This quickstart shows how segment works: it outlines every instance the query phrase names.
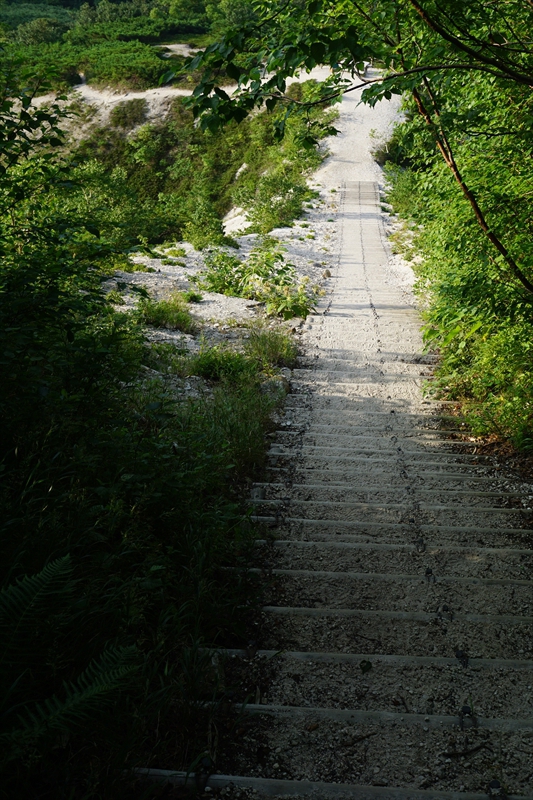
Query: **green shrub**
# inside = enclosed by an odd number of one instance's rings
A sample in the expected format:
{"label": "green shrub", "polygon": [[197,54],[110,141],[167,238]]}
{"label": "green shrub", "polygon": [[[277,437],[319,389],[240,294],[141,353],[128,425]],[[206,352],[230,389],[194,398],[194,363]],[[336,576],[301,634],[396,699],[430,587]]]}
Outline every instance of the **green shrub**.
{"label": "green shrub", "polygon": [[233,296],[242,296],[243,287],[246,281],[246,266],[242,260],[222,250],[209,251],[205,261],[205,269],[201,274],[198,280],[200,287],[208,291]]}
{"label": "green shrub", "polygon": [[189,333],[195,330],[196,324],[192,318],[187,306],[187,301],[182,293],[175,293],[168,298],[157,301],[149,299],[142,299],[139,303],[139,310],[144,322],[155,327],[160,327],[178,330]]}
{"label": "green shrub", "polygon": [[188,218],[183,231],[184,238],[198,250],[211,246],[224,244],[226,240],[221,220],[212,201],[207,197],[201,194],[196,196],[193,192],[187,197]]}
{"label": "green shrub", "polygon": [[223,381],[234,384],[250,384],[258,376],[259,370],[258,364],[247,356],[222,346],[203,347],[198,354],[187,359],[185,366],[188,374],[198,376],[213,381]]}
{"label": "green shrub", "polygon": [[110,113],[110,122],[113,126],[130,129],[145,122],[147,110],[147,101],[143,98],[135,98],[130,100],[120,102],[114,106]]}
{"label": "green shrub", "polygon": [[85,72],[88,83],[117,85],[132,89],[143,89],[158,85],[159,79],[166,69],[165,65],[155,52],[153,48],[138,41],[122,42],[117,41],[98,44],[80,52],[77,65],[79,70]]}
{"label": "green shrub", "polygon": [[75,12],[69,9],[46,3],[20,3],[3,4],[0,7],[0,23],[5,24],[8,28],[15,29],[19,26],[28,24],[37,19],[41,20],[46,19],[66,26],[72,23],[74,19]]}
{"label": "green shrub", "polygon": [[[245,641],[245,621],[260,599],[247,576],[253,533],[239,498],[243,479],[256,477],[263,466],[273,401],[261,393],[258,362],[243,355],[204,356],[202,369],[214,377],[213,392],[196,400],[185,399],[171,379],[174,360],[144,339],[141,314],[115,310],[102,289],[102,278],[126,260],[111,241],[128,241],[127,233],[115,234],[125,221],[112,203],[95,225],[92,213],[118,194],[98,194],[101,172],[56,161],[49,155],[62,116],[57,107],[47,112],[28,105],[27,117],[19,118],[28,94],[15,91],[11,65],[3,72],[0,76],[7,97],[1,110],[5,128],[16,132],[3,140],[6,171],[0,174],[0,223],[3,238],[0,277],[0,617],[0,692],[4,701],[0,723],[2,791],[6,797],[132,797],[128,773],[159,758],[186,770],[207,748],[220,689],[202,649],[206,646],[238,646]],[[170,310],[182,312],[186,302],[179,297]]]}
{"label": "green shrub", "polygon": [[[440,356],[430,391],[437,397],[461,401],[469,423],[476,433],[495,433],[523,449],[531,448],[533,440],[533,372],[530,343],[533,339],[531,298],[478,225],[471,206],[438,153],[426,125],[406,100],[406,116],[394,132],[394,163],[385,164],[390,188],[386,197],[406,223],[393,244],[407,257],[417,255],[413,262],[417,277],[417,288],[425,309],[425,344]],[[533,188],[529,166],[532,146],[529,124],[517,111],[509,111],[514,101],[518,109],[524,98],[518,89],[514,100],[502,99],[502,89],[479,75],[467,78],[457,76],[440,94],[441,113],[450,127],[447,133],[459,170],[487,219],[492,234],[500,238],[531,281],[533,274],[533,253],[530,237]],[[465,136],[460,121],[475,107],[477,136]],[[520,157],[516,156],[515,143],[520,140]],[[480,133],[498,130],[498,135]]]}
{"label": "green shrub", "polygon": [[121,293],[117,290],[112,290],[106,294],[107,301],[115,305],[124,305],[124,299]]}
{"label": "green shrub", "polygon": [[182,258],[186,256],[188,252],[184,248],[180,247],[171,247],[164,250],[165,257],[178,258]]}
{"label": "green shrub", "polygon": [[293,220],[301,216],[304,201],[309,198],[309,191],[301,177],[290,174],[284,169],[279,169],[272,173],[262,176],[259,180],[253,194],[244,192],[237,195],[237,201],[247,209],[248,217],[252,224],[250,230],[265,234],[275,228],[289,226]]}
{"label": "green shrub", "polygon": [[86,46],[56,42],[15,48],[19,56],[23,58],[28,67],[39,72],[48,72],[51,64],[54,68],[52,79],[54,87],[61,88],[79,83],[81,72],[85,75],[87,82],[99,85],[105,84],[131,89],[143,89],[157,85],[160,78],[168,68],[152,47],[137,41],[126,42],[112,41]]}
{"label": "green shrub", "polygon": [[59,41],[62,37],[66,27],[56,20],[45,18],[37,18],[18,26],[14,39],[22,45],[37,45]]}
{"label": "green shrub", "polygon": [[189,303],[197,303],[201,302],[203,298],[201,294],[193,290],[188,290],[183,293],[185,300]]}
{"label": "green shrub", "polygon": [[136,40],[146,43],[158,40],[167,27],[163,21],[150,19],[146,17],[140,17],[133,19],[127,19],[112,21],[101,21],[86,25],[77,24],[70,31],[67,38],[68,42],[78,45],[88,45],[105,41],[127,41]]}
{"label": "green shrub", "polygon": [[294,367],[297,359],[297,348],[291,337],[285,331],[273,330],[262,328],[252,328],[245,349],[246,354],[257,361],[264,372],[268,371],[273,367]]}
{"label": "green shrub", "polygon": [[290,318],[296,316],[306,317],[316,302],[319,292],[318,288],[310,288],[308,279],[304,279],[298,283],[294,267],[285,262],[282,250],[276,240],[263,239],[262,244],[251,252],[247,260],[243,261],[223,251],[214,251],[209,253],[205,262],[206,268],[197,279],[201,288],[210,291],[264,302],[268,314]]}

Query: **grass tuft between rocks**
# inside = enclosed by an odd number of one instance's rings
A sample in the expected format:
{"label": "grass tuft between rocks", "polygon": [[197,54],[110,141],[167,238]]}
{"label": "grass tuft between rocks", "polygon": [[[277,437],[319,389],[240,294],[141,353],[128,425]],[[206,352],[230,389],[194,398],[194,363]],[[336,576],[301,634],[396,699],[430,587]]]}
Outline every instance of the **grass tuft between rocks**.
{"label": "grass tuft between rocks", "polygon": [[[159,300],[155,300],[148,298],[142,298],[139,303],[139,312],[144,322],[155,327],[162,327],[181,331],[185,333],[191,333],[196,329],[196,325],[191,315],[188,305],[189,300],[182,292],[176,292],[167,298]],[[198,295],[194,294],[195,299]]]}

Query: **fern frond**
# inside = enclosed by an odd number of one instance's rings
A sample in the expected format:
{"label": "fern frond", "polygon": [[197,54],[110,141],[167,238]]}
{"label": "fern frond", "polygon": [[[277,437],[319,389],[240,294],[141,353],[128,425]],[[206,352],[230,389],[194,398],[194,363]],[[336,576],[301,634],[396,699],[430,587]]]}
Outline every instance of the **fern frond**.
{"label": "fern frond", "polygon": [[25,576],[0,591],[0,667],[4,664],[8,664],[12,667],[19,664],[26,666],[27,655],[32,646],[32,634],[35,630],[36,619],[50,608],[52,599],[54,608],[58,605],[58,601],[71,591],[72,566],[70,556],[68,555],[49,563],[38,573],[32,576]]}
{"label": "fern frond", "polygon": [[97,660],[93,660],[75,682],[63,682],[64,696],[54,695],[35,705],[31,710],[27,709],[19,717],[19,727],[0,736],[0,749],[4,750],[5,760],[9,761],[19,756],[23,749],[35,744],[47,734],[70,731],[86,724],[88,719],[99,716],[116,697],[117,693],[126,687],[140,670],[139,653],[135,647],[109,648]]}

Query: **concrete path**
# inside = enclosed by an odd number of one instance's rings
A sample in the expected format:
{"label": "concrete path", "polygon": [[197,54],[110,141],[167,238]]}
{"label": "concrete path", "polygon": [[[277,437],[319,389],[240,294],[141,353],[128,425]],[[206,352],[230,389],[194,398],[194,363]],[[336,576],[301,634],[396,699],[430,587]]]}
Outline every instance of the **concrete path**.
{"label": "concrete path", "polygon": [[[245,748],[228,766],[230,772],[260,778],[291,780],[295,786],[273,789],[275,794],[292,793],[339,796],[338,783],[347,797],[486,797],[488,791],[533,797],[532,624],[533,620],[529,515],[513,506],[511,497],[491,490],[491,467],[471,453],[471,445],[452,445],[435,406],[423,399],[420,385],[425,372],[417,314],[391,280],[376,183],[345,181],[342,206],[343,244],[335,290],[328,307],[309,322],[307,366],[296,371],[289,403],[292,431],[278,434],[272,448],[272,483],[255,488],[258,519],[271,528],[274,540],[264,548],[274,576],[267,600],[262,642],[277,664],[260,702],[246,708],[258,713]],[[304,780],[322,784],[314,789],[295,785]],[[261,764],[262,747],[272,755]]]}
{"label": "concrete path", "polygon": [[251,676],[252,700],[240,708],[232,744],[217,759],[218,774],[209,780],[214,789],[234,783],[252,796],[276,796],[480,800],[487,797],[533,797],[533,595],[530,515],[516,504],[517,498],[498,489],[490,463],[472,453],[472,444],[454,441],[451,421],[423,397],[421,385],[430,368],[422,351],[420,321],[409,296],[392,274],[380,205],[377,168],[369,162],[369,113],[352,105],[341,119],[344,132],[321,176],[342,187],[339,221],[342,231],[338,270],[322,308],[307,321],[304,360],[294,372],[283,425],[274,438],[270,453],[269,482],[255,485],[251,499],[257,520],[264,525],[263,564],[267,589],[257,651],[230,653],[229,680],[233,670]]}

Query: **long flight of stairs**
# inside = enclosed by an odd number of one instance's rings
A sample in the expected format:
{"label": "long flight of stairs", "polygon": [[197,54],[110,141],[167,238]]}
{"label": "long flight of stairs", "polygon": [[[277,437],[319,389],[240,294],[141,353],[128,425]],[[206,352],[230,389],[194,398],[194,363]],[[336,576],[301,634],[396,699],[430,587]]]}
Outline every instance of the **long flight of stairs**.
{"label": "long flight of stairs", "polygon": [[255,485],[251,497],[255,517],[265,528],[260,561],[267,589],[256,649],[228,652],[229,667],[255,675],[251,701],[238,708],[232,746],[224,752],[209,783],[214,789],[234,784],[267,796],[481,800],[487,797],[533,797],[533,561],[531,515],[517,494],[502,490],[490,461],[474,453],[474,444],[458,442],[441,406],[424,400],[420,387],[428,370],[421,353],[418,316],[389,276],[376,184],[353,182],[346,185],[342,204],[343,246],[331,303],[307,322],[305,363],[294,372],[283,421],[270,449],[269,482]]}

